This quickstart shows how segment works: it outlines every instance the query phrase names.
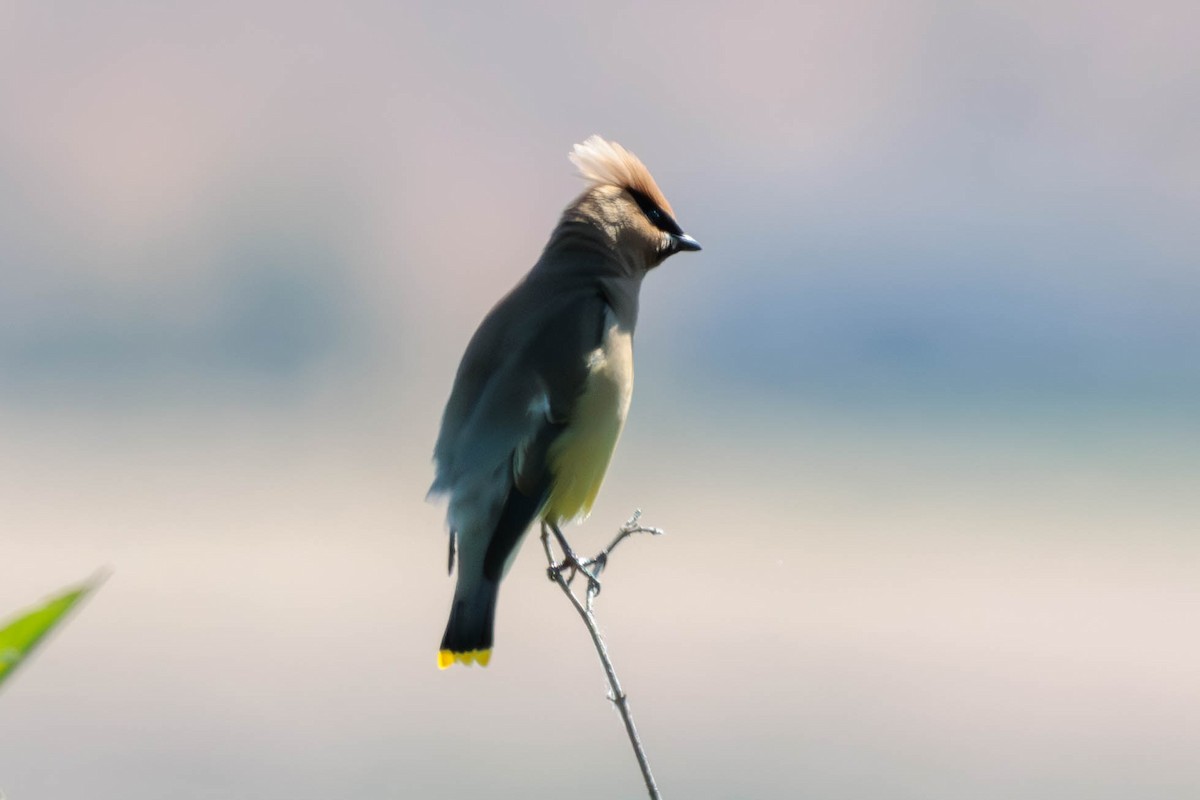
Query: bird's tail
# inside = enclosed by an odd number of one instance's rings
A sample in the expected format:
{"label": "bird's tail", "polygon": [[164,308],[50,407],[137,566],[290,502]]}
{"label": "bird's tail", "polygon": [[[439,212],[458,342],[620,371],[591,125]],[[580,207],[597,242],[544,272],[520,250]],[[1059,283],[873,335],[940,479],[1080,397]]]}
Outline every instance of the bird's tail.
{"label": "bird's tail", "polygon": [[498,594],[499,583],[484,577],[465,586],[461,572],[447,625],[438,654],[438,667],[445,669],[457,662],[467,665],[478,663],[482,666],[487,666],[491,655],[496,601]]}

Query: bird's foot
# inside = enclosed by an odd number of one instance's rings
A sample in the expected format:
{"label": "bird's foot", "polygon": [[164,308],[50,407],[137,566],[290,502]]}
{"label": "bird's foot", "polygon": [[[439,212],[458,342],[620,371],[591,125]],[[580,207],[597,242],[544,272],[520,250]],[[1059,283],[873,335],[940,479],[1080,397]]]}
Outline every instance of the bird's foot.
{"label": "bird's foot", "polygon": [[569,587],[578,575],[582,574],[588,581],[588,594],[599,595],[601,585],[598,576],[606,560],[606,554],[602,554],[596,558],[581,559],[572,551],[567,548],[561,561],[555,563],[548,568],[548,576],[551,581],[556,581],[565,574],[564,581]]}

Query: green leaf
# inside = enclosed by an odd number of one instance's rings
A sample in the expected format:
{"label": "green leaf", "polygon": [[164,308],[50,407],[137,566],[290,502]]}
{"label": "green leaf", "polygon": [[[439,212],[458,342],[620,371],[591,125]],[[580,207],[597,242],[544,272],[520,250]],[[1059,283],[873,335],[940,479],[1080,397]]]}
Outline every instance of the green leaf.
{"label": "green leaf", "polygon": [[15,617],[0,628],[0,685],[4,682],[48,634],[52,630],[65,619],[69,612],[86,596],[99,586],[105,576],[98,575],[83,584],[59,594],[40,605]]}

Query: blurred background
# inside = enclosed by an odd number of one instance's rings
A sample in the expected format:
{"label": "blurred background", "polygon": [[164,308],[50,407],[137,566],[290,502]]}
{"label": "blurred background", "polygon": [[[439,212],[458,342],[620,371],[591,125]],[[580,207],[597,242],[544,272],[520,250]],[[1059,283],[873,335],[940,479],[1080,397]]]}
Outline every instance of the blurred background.
{"label": "blurred background", "polygon": [[445,575],[444,508],[424,502],[436,429],[460,353],[484,312],[534,261],[559,212],[582,188],[565,155],[592,132],[619,140],[644,158],[703,252],[672,259],[645,282],[632,416],[592,519],[570,533],[581,552],[597,550],[637,506],[669,536],[625,544],[608,571],[598,609],[665,796],[728,798],[1192,798],[1200,795],[1200,269],[1200,73],[1195,40],[1200,10],[1194,3],[940,2],[589,4],[18,2],[0,3],[0,617],[108,565],[113,578],[0,694],[0,788],[10,798],[227,798],[640,796],[640,779],[583,627],[544,573],[532,538],[505,584],[492,666],[439,672],[434,663],[453,584]]}

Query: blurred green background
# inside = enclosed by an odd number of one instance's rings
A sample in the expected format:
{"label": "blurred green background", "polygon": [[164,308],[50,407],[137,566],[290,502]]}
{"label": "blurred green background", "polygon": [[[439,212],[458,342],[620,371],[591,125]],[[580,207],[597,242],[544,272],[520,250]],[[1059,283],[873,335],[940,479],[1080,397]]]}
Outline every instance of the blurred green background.
{"label": "blurred green background", "polygon": [[17,609],[105,563],[116,571],[101,593],[0,694],[0,788],[11,798],[541,797],[638,797],[641,783],[585,632],[527,545],[505,586],[491,668],[438,672],[434,659],[450,598],[441,507],[424,503],[437,422],[462,348],[487,308],[533,263],[559,211],[582,187],[564,156],[573,143],[600,132],[643,157],[704,252],[668,261],[644,286],[632,415],[593,517],[571,535],[584,552],[603,544],[636,506],[669,536],[627,544],[614,558],[598,608],[660,783],[668,798],[1192,798],[1200,795],[1200,269],[1200,77],[1196,3],[933,2],[662,4],[218,3],[0,3],[0,612]]}

